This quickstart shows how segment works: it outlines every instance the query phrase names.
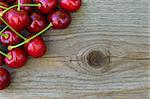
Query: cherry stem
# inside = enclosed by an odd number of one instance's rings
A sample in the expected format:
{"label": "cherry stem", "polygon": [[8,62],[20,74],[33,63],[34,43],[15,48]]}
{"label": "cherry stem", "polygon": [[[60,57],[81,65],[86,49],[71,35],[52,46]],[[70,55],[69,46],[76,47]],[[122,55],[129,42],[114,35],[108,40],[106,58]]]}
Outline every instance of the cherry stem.
{"label": "cherry stem", "polygon": [[25,40],[28,38],[26,38],[20,34],[7,23],[0,15],[0,18],[2,21],[4,23],[15,33],[21,38]]}
{"label": "cherry stem", "polygon": [[1,54],[9,59],[11,59],[12,56],[1,51],[0,50],[0,54]]}
{"label": "cherry stem", "polygon": [[39,3],[37,4],[21,4],[21,6],[24,6],[35,7],[41,6],[41,4]]}
{"label": "cherry stem", "polygon": [[0,34],[0,36],[2,36],[7,39],[9,36],[8,34]]}
{"label": "cherry stem", "polygon": [[20,5],[20,0],[18,0],[18,6],[17,10],[20,11],[21,3]]}
{"label": "cherry stem", "polygon": [[13,46],[9,45],[11,46],[8,46],[8,50],[12,50],[13,49],[21,46],[24,45],[24,44],[29,42],[36,37],[40,35],[53,26],[52,25],[51,22],[47,27],[38,33],[29,38],[23,42],[19,44]]}
{"label": "cherry stem", "polygon": [[8,8],[0,5],[0,8],[5,9],[6,9]]}
{"label": "cherry stem", "polygon": [[[16,5],[11,6],[0,13],[0,16],[4,16],[2,15],[7,12],[9,10],[18,6],[18,4]],[[32,6],[30,7],[35,6],[41,6],[40,2],[39,4],[20,4],[20,6]]]}
{"label": "cherry stem", "polygon": [[3,28],[0,32],[0,36],[5,36],[3,37],[8,38],[8,34],[1,34],[9,27],[7,26]]}
{"label": "cherry stem", "polygon": [[7,12],[9,10],[13,8],[18,6],[19,5],[15,5],[11,6],[3,11],[1,12],[0,16],[4,16],[2,15]]}
{"label": "cherry stem", "polygon": [[5,31],[8,27],[9,26],[5,26],[0,32],[0,34]]}

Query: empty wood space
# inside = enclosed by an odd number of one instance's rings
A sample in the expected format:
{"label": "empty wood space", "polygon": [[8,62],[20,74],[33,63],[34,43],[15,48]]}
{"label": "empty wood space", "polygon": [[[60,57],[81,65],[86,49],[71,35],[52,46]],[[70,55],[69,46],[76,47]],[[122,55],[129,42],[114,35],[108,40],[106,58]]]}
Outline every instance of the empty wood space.
{"label": "empty wood space", "polygon": [[5,90],[0,92],[0,99],[149,99],[149,79],[150,55],[149,51],[150,45],[150,4],[150,0],[83,0],[83,4],[81,9],[77,12],[72,14],[72,23],[67,29],[63,30],[54,30],[52,29],[43,35],[44,40],[45,40],[48,47],[48,51],[44,57],[37,59],[30,59],[24,68],[16,70],[13,81],[9,88]]}

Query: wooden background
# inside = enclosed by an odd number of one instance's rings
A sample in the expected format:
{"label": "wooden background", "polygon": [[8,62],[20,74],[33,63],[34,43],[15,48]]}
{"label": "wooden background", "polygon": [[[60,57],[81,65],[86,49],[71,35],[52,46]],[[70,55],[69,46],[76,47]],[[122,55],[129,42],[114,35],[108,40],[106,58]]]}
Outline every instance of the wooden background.
{"label": "wooden background", "polygon": [[23,68],[16,71],[15,76],[11,85],[8,89],[0,92],[0,99],[149,99],[149,92],[148,94],[149,87],[149,77],[150,55],[149,51],[150,27],[149,23],[150,23],[150,0],[83,0],[83,4],[81,10],[76,13],[72,14],[73,19],[72,23],[68,29],[64,30],[50,30],[45,34],[43,36],[46,42],[48,47],[48,51],[43,58],[35,59],[30,59],[26,66]]}

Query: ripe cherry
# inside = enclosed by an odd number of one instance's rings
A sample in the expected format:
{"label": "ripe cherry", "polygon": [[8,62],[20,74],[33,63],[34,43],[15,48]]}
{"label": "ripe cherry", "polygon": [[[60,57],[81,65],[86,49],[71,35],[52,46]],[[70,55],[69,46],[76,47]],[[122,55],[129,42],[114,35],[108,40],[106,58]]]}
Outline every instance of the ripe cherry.
{"label": "ripe cherry", "polygon": [[42,5],[37,8],[43,13],[46,14],[48,14],[54,10],[57,6],[58,1],[56,0],[34,0],[35,3],[40,3]]}
{"label": "ripe cherry", "polygon": [[49,22],[52,22],[53,26],[53,28],[58,29],[62,29],[66,28],[70,25],[71,21],[71,17],[70,14],[65,11],[61,10],[60,11],[56,11],[49,15],[48,18]]}
{"label": "ripe cherry", "polygon": [[[32,10],[32,7],[26,6],[21,6],[21,8],[29,12],[33,11]],[[30,4],[32,0],[20,0],[20,4]],[[18,0],[14,3],[18,4]]]}
{"label": "ripe cherry", "polygon": [[63,9],[71,12],[75,12],[76,11],[80,8],[81,4],[81,0],[60,0],[60,5],[62,9],[63,7]]}
{"label": "ripe cherry", "polygon": [[0,66],[4,65],[3,64],[4,59],[3,55],[0,54]]}
{"label": "ripe cherry", "polygon": [[43,17],[42,14],[35,12],[33,13],[32,13],[30,17],[31,17],[31,21],[29,26],[27,27],[29,28],[27,28],[30,33],[37,33],[43,30],[47,25],[44,15]]}
{"label": "ripe cherry", "polygon": [[37,58],[41,57],[45,54],[46,50],[46,46],[43,40],[39,35],[38,37],[37,37],[33,39],[28,43],[25,44],[24,47],[26,51],[28,54],[29,55],[35,58]]}
{"label": "ripe cherry", "polygon": [[[7,8],[9,7],[8,4],[4,2],[0,2],[0,5]],[[0,8],[0,13],[6,9]],[[3,25],[3,23],[0,19],[0,25]]]}
{"label": "ripe cherry", "polygon": [[11,81],[10,73],[5,69],[4,68],[0,68],[0,90],[2,90],[9,86],[9,85]]}
{"label": "ripe cherry", "polygon": [[1,33],[7,35],[5,36],[0,36],[0,40],[3,45],[5,46],[18,44],[21,40],[21,38],[12,31],[10,30],[6,30],[3,32]]}
{"label": "ripe cherry", "polygon": [[22,10],[18,11],[17,10],[15,7],[14,9],[12,9],[7,12],[6,11],[5,18],[6,22],[14,29],[17,31],[21,31],[28,26],[30,19],[28,13],[24,10],[20,9]]}
{"label": "ripe cherry", "polygon": [[9,55],[9,57],[5,57],[4,62],[5,60],[6,65],[12,68],[19,68],[23,66],[24,66],[27,61],[27,59],[28,59],[26,54],[24,50],[20,48],[16,48],[14,49],[10,51],[9,51],[7,55]]}

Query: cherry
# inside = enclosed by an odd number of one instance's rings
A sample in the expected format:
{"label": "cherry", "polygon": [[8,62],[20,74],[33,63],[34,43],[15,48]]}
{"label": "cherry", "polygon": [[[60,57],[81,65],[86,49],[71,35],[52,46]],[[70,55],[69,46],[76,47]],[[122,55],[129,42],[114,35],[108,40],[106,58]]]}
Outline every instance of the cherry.
{"label": "cherry", "polygon": [[12,31],[10,30],[6,30],[1,33],[7,36],[0,36],[0,40],[3,45],[5,46],[18,44],[21,40],[21,38],[16,34]]}
{"label": "cherry", "polygon": [[35,12],[33,13],[32,13],[30,17],[31,17],[31,22],[27,29],[29,29],[27,30],[31,33],[37,33],[43,30],[47,25],[44,15],[43,17],[42,14]]}
{"label": "cherry", "polygon": [[22,10],[18,11],[17,10],[15,7],[14,9],[12,9],[7,12],[6,11],[5,18],[6,22],[14,29],[17,31],[21,31],[28,26],[30,19],[28,13],[24,10],[20,9]]}
{"label": "cherry", "polygon": [[4,59],[3,55],[0,54],[0,66],[4,65],[3,64]]}
{"label": "cherry", "polygon": [[[42,57],[46,52],[47,48],[45,43],[43,39],[40,35],[41,35],[50,28],[52,27],[55,29],[63,29],[67,28],[70,24],[72,19],[71,20],[71,15],[66,11],[73,12],[79,10],[79,9],[81,5],[81,0],[5,0],[0,0],[0,25],[6,24],[4,25],[6,25],[0,32],[0,42],[3,47],[0,47],[1,48],[0,53],[0,67],[1,65],[0,72],[0,90],[4,89],[5,88],[10,84],[11,80],[10,74],[7,70],[2,68],[2,65],[5,63],[8,67],[13,68],[20,68],[24,66],[28,59],[27,54],[32,57],[37,58]],[[23,32],[26,28],[27,32]],[[58,2],[59,1],[60,7],[58,4],[57,6]],[[9,4],[7,4],[3,2],[7,2]],[[58,10],[59,8],[64,10]],[[49,24],[46,22],[48,20]],[[24,35],[21,34],[22,31],[23,33]],[[30,36],[28,38],[28,35],[32,35]],[[8,52],[7,54],[4,52]],[[33,8],[36,7],[35,9]],[[5,47],[4,49],[2,48]]]}
{"label": "cherry", "polygon": [[9,86],[9,85],[11,81],[10,73],[5,69],[4,68],[0,68],[0,90],[2,90]]}
{"label": "cherry", "polygon": [[34,0],[35,3],[40,3],[42,5],[37,8],[43,13],[46,14],[48,14],[54,10],[57,6],[58,1],[56,0]]}
{"label": "cherry", "polygon": [[35,58],[37,58],[41,57],[45,54],[46,50],[46,46],[43,39],[39,36],[37,36],[37,37],[33,39],[29,42],[25,44],[24,43],[24,47],[26,51],[28,54],[29,55]]}
{"label": "cherry", "polygon": [[19,68],[23,66],[24,66],[27,61],[27,59],[28,59],[26,54],[25,53],[23,49],[19,48],[16,48],[8,52],[8,54],[6,54],[10,57],[5,57],[4,62],[5,60],[6,65],[12,68]]}
{"label": "cherry", "polygon": [[[8,8],[9,7],[7,3],[4,2],[0,2],[0,6],[2,6]],[[0,13],[6,9],[0,8]],[[3,25],[3,23],[0,19],[0,25]]]}
{"label": "cherry", "polygon": [[49,22],[52,22],[53,26],[53,28],[58,29],[63,29],[68,27],[71,22],[71,18],[70,14],[65,11],[61,10],[60,11],[56,11],[49,15],[48,18]]}
{"label": "cherry", "polygon": [[81,0],[60,0],[60,7],[63,8],[63,9],[71,12],[75,12],[76,11],[80,8],[81,4]]}
{"label": "cherry", "polygon": [[[45,28],[41,31],[32,36],[28,38],[24,41],[16,45],[12,46],[11,45],[7,47],[9,49],[7,50],[12,50],[13,49],[21,46],[27,43],[28,43],[35,38],[42,34],[47,30],[52,27],[52,23],[48,24],[46,28]],[[4,54],[2,55],[6,56],[8,55],[4,55],[6,54],[0,51],[0,54]]]}
{"label": "cherry", "polygon": [[[21,6],[21,8],[29,12],[33,11],[32,10],[32,8],[28,6]],[[20,0],[20,4],[30,4],[32,0]],[[17,5],[18,1],[18,0],[15,2]]]}

